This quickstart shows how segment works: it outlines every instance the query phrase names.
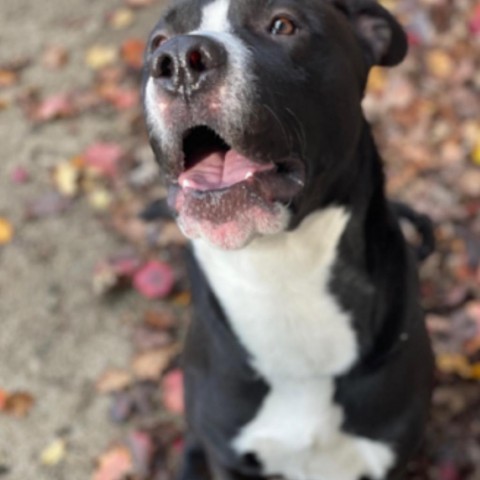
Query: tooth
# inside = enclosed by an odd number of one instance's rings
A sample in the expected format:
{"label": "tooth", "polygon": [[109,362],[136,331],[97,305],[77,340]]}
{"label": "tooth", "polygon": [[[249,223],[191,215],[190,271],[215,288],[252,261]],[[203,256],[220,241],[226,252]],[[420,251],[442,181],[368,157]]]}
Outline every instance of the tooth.
{"label": "tooth", "polygon": [[250,171],[248,172],[247,172],[245,176],[245,180],[247,180],[253,177],[254,177],[254,173]]}
{"label": "tooth", "polygon": [[192,186],[192,185],[191,181],[187,179],[183,179],[181,182],[182,189],[183,188],[191,188]]}

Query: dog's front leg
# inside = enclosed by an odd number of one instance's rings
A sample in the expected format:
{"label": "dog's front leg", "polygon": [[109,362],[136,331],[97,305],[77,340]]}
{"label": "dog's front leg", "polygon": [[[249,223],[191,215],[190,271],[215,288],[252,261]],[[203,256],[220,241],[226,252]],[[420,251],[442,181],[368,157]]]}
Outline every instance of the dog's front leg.
{"label": "dog's front leg", "polygon": [[192,435],[188,434],[186,438],[182,461],[177,478],[179,480],[213,480],[214,476],[212,475],[208,459],[205,450],[199,441]]}

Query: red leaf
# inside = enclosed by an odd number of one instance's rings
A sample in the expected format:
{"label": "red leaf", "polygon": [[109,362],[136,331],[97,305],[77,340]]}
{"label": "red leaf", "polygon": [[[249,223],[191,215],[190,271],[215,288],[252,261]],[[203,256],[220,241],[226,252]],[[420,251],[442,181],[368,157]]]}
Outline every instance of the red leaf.
{"label": "red leaf", "polygon": [[138,271],[134,277],[134,286],[136,290],[146,298],[151,299],[164,298],[170,294],[174,286],[175,281],[173,271],[169,265],[156,261],[151,261]]}
{"label": "red leaf", "polygon": [[167,410],[173,413],[180,414],[184,413],[184,395],[183,372],[177,369],[172,371],[165,376],[162,381],[162,396],[164,405]]}
{"label": "red leaf", "polygon": [[60,118],[70,117],[74,115],[75,109],[70,95],[65,93],[53,95],[40,102],[34,110],[32,114],[32,119],[38,121],[42,122]]}
{"label": "red leaf", "polygon": [[480,36],[480,5],[477,5],[477,6],[474,11],[472,18],[470,19],[469,26],[471,33],[477,36]]}
{"label": "red leaf", "polygon": [[26,183],[29,181],[30,177],[29,173],[24,167],[18,166],[13,169],[11,173],[11,179],[13,183],[18,185]]}
{"label": "red leaf", "polygon": [[114,177],[118,174],[118,166],[125,153],[123,149],[118,144],[104,142],[100,142],[90,146],[85,152],[84,157],[85,165],[92,168],[102,175]]}
{"label": "red leaf", "polygon": [[121,51],[121,55],[124,62],[130,67],[134,69],[141,69],[143,65],[143,59],[145,48],[145,44],[144,40],[140,39],[133,38],[127,40],[122,44]]}
{"label": "red leaf", "polygon": [[99,460],[99,466],[93,477],[93,480],[123,480],[128,475],[132,473],[133,466],[132,465],[132,459],[130,453],[126,447],[118,446],[111,449],[101,456]]}

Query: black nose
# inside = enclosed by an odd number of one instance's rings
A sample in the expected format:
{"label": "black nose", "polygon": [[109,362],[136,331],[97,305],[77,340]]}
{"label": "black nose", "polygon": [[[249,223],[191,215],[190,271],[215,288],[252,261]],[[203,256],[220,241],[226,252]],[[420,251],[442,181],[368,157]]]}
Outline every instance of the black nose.
{"label": "black nose", "polygon": [[211,38],[197,35],[186,35],[175,37],[164,43],[154,52],[151,67],[151,76],[157,79],[162,88],[173,94],[189,96],[219,81],[223,74],[227,59],[227,53],[223,45]]}

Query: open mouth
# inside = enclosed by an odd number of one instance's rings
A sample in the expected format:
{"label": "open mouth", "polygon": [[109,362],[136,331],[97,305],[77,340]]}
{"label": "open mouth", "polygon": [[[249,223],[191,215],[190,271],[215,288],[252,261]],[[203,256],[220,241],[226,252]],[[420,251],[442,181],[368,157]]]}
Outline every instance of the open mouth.
{"label": "open mouth", "polygon": [[170,205],[176,211],[178,223],[186,235],[192,239],[202,238],[219,247],[229,249],[241,248],[256,236],[274,234],[284,230],[288,226],[289,212],[286,206],[302,189],[304,184],[304,176],[303,163],[299,158],[293,157],[273,161],[267,160],[268,152],[259,159],[250,157],[235,147],[230,145],[222,136],[209,126],[199,125],[188,130],[183,134],[182,143],[183,165],[177,181],[172,183],[169,196]]}
{"label": "open mouth", "polygon": [[182,188],[196,190],[202,192],[222,190],[252,179],[258,174],[264,172],[275,172],[277,168],[273,162],[262,164],[253,161],[232,148],[213,130],[206,126],[200,126],[187,131],[183,141],[184,163],[184,171],[177,180]]}

